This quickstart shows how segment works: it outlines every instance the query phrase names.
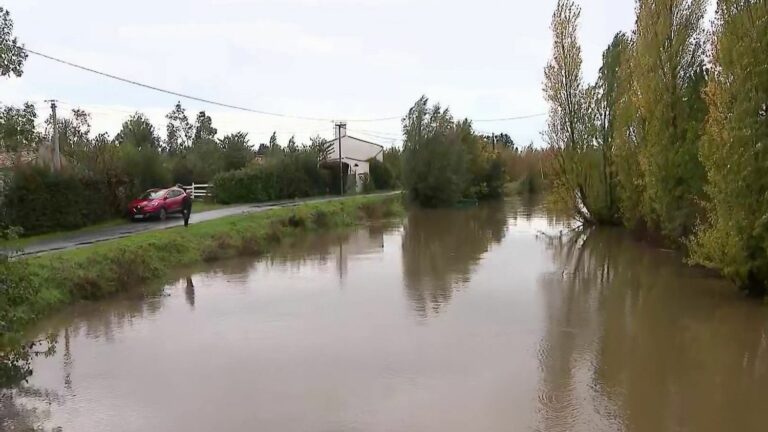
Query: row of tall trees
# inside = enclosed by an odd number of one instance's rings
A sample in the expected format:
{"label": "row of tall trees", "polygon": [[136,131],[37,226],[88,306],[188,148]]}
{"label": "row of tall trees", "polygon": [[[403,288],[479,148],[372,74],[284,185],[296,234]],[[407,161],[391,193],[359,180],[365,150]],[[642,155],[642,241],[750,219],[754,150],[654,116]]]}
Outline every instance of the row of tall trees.
{"label": "row of tall trees", "polygon": [[545,139],[556,152],[554,168],[556,197],[570,206],[585,223],[622,224],[661,236],[671,243],[688,246],[693,262],[719,269],[739,285],[755,293],[764,293],[768,278],[768,119],[768,56],[768,3],[762,0],[718,0],[714,27],[707,33],[704,22],[707,0],[637,0],[635,27],[630,34],[618,33],[605,51],[596,83],[586,84],[582,76],[582,57],[577,37],[580,9],[573,0],[559,0],[552,18],[553,54],[545,70],[544,92],[551,108]]}

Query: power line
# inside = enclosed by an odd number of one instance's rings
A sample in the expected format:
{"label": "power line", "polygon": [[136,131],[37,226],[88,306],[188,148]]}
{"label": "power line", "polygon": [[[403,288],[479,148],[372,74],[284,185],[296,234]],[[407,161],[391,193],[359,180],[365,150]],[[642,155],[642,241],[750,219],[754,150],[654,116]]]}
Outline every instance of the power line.
{"label": "power line", "polygon": [[357,133],[362,133],[373,136],[379,136],[383,138],[399,138],[403,136],[399,133],[380,131],[361,129],[355,129],[357,128],[351,130]]}
{"label": "power line", "polygon": [[[270,116],[302,120],[315,121],[330,122],[335,120],[329,118],[325,118],[291,115],[271,112],[225,103],[174,91],[143,83],[77,64],[58,58],[24,47],[23,49],[27,52],[34,55],[75,68],[129,84],[191,100],[232,109]],[[400,116],[379,118],[347,120],[357,122],[369,122],[386,121],[400,119]]]}
{"label": "power line", "polygon": [[[277,117],[301,120],[327,122],[333,122],[338,119],[292,115],[272,112],[226,103],[162,88],[94,69],[24,47],[21,48],[26,52],[46,59],[78,69],[122,82],[162,93],[217,106],[263,115]],[[472,119],[473,122],[496,122],[520,120],[538,117],[546,115],[548,113],[538,113],[529,115],[483,119]],[[381,122],[386,121],[401,120],[402,116],[390,116],[390,117],[354,119],[347,119],[346,122]]]}
{"label": "power line", "polygon": [[489,122],[510,121],[527,119],[539,117],[549,114],[545,112],[543,113],[511,117],[500,118],[484,119],[469,119],[473,122]]}

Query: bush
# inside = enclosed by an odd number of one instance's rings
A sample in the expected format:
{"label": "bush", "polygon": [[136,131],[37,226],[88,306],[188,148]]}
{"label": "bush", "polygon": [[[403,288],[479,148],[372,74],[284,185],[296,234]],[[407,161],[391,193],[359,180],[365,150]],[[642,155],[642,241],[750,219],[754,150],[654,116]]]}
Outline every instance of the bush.
{"label": "bush", "polygon": [[87,225],[105,220],[113,215],[104,181],[90,176],[84,176],[68,173],[52,173],[47,169],[39,167],[27,167],[16,170],[5,196],[6,218],[9,225],[21,227],[25,234],[36,234],[59,230],[77,229]]}
{"label": "bush", "polygon": [[384,165],[391,171],[393,178],[393,188],[402,187],[402,159],[401,157],[402,153],[400,148],[396,147],[391,147],[383,150],[383,159]]}
{"label": "bush", "polygon": [[262,202],[272,200],[300,198],[324,194],[329,190],[331,178],[327,172],[318,166],[316,154],[310,151],[301,151],[276,156],[262,164],[250,166],[240,170],[223,173],[215,177],[213,183],[217,201],[227,204],[235,203]]}
{"label": "bush", "polygon": [[408,191],[411,198],[420,204],[429,207],[452,205],[461,199],[468,183],[466,156],[455,134],[436,134],[423,140],[413,147],[407,148],[404,152],[404,184]]}
{"label": "bush", "polygon": [[500,155],[498,154],[486,161],[486,165],[482,177],[482,181],[485,186],[485,194],[481,196],[477,198],[499,198],[503,196],[504,186],[506,182],[506,178],[503,161]]}
{"label": "bush", "polygon": [[462,199],[481,199],[501,196],[505,179],[504,165],[498,155],[483,138],[474,133],[471,123],[467,120],[455,121],[449,111],[437,105],[430,107],[426,97],[421,97],[410,110],[403,122],[406,137],[402,153],[403,163],[403,184],[412,199],[422,205],[430,207],[452,205]]}
{"label": "bush", "polygon": [[128,203],[125,202],[135,197],[148,189],[162,187],[169,185],[171,181],[171,177],[165,165],[161,154],[157,150],[150,148],[141,149],[128,145],[121,145],[119,155],[119,163],[122,173],[129,179],[128,186],[128,196],[123,198],[122,206]]}
{"label": "bush", "polygon": [[374,158],[369,160],[370,179],[366,184],[370,183],[375,190],[390,190],[396,187],[395,175],[390,167],[384,163]]}
{"label": "bush", "polygon": [[549,181],[545,176],[551,173],[549,170],[545,170],[545,167],[551,167],[553,156],[551,152],[545,149],[538,149],[530,145],[521,149],[515,148],[510,148],[502,149],[500,156],[505,167],[507,179],[511,184],[507,187],[509,193],[518,193],[531,194],[540,192],[548,188]]}

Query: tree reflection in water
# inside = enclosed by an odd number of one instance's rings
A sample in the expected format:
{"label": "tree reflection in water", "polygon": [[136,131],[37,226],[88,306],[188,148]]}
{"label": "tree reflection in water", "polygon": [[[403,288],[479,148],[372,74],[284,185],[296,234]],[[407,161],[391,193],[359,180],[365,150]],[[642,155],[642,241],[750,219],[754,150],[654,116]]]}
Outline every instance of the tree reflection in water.
{"label": "tree reflection in water", "polygon": [[545,333],[538,350],[541,370],[539,416],[542,430],[688,430],[693,431],[764,430],[765,420],[763,410],[768,391],[768,319],[762,306],[741,298],[730,285],[700,270],[684,266],[678,254],[649,247],[634,241],[624,230],[596,229],[547,240],[559,270],[540,280],[547,318]]}
{"label": "tree reflection in water", "polygon": [[474,268],[484,253],[488,251],[492,244],[501,242],[504,237],[507,218],[504,202],[485,203],[475,208],[461,210],[449,209],[417,209],[409,212],[404,228],[402,240],[402,255],[405,289],[415,311],[423,317],[439,313],[442,307],[450,301],[454,290],[460,289],[468,283]]}

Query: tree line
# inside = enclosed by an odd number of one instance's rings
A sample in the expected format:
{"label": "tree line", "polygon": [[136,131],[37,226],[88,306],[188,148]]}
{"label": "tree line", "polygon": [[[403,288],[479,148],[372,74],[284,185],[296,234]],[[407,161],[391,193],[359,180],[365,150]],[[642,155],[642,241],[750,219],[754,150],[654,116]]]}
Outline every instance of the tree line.
{"label": "tree line", "polygon": [[[0,176],[0,231],[4,236],[17,235],[19,226],[26,235],[81,227],[114,217],[124,211],[126,203],[147,189],[169,186],[173,184],[214,183],[220,200],[227,203],[285,199],[340,192],[339,171],[323,164],[331,154],[334,143],[319,136],[312,137],[309,143],[299,144],[292,136],[285,145],[279,144],[276,133],[257,147],[251,144],[247,133],[241,131],[220,136],[211,116],[202,110],[192,117],[178,101],[166,117],[164,138],[145,114],[137,112],[127,118],[114,136],[92,131],[90,114],[79,108],[55,119],[50,115],[43,120],[44,128],[38,128],[39,118],[32,102],[20,106],[0,105],[0,155],[17,160],[9,175]],[[13,22],[8,11],[0,7],[0,75],[21,77],[27,54],[13,34]],[[388,149],[384,155],[384,162],[370,161],[371,171],[377,178],[366,183],[366,190],[391,189],[399,183],[400,164],[399,149]],[[55,167],[52,145],[55,127],[64,168],[53,173],[49,166]],[[27,163],[36,156],[39,163]]]}
{"label": "tree line", "polygon": [[711,29],[704,26],[707,0],[638,0],[635,7],[636,23],[630,34],[618,32],[604,52],[597,80],[587,84],[583,78],[581,50],[577,37],[581,8],[572,0],[559,0],[552,18],[552,56],[545,68],[544,93],[551,109],[544,137],[551,149],[555,150],[553,191],[559,202],[568,205],[585,224],[622,224],[688,250],[690,262],[714,268],[754,295],[764,295],[768,282],[768,76],[768,2],[761,0],[717,0],[716,15]]}
{"label": "tree line", "polygon": [[284,185],[250,197],[256,200],[293,198],[332,192],[332,175],[319,167],[318,162],[329,156],[331,144],[317,135],[309,144],[298,145],[293,137],[284,145],[280,145],[275,134],[257,150],[250,142],[246,132],[237,132],[220,136],[211,117],[201,110],[192,122],[180,102],[168,113],[165,138],[161,138],[147,116],[141,113],[131,115],[112,139],[106,133],[92,134],[89,113],[75,108],[69,116],[57,118],[58,139],[63,160],[62,171],[54,172],[47,166],[52,164],[51,139],[53,125],[51,116],[45,120],[45,131],[38,131],[36,113],[33,105],[27,104],[20,108],[4,106],[0,123],[2,150],[21,158],[32,155],[41,159],[36,163],[17,163],[5,181],[0,219],[5,225],[22,227],[26,235],[81,227],[120,215],[125,209],[126,203],[147,189],[169,186],[173,184],[215,183],[217,178],[231,172],[272,172],[272,183]]}

